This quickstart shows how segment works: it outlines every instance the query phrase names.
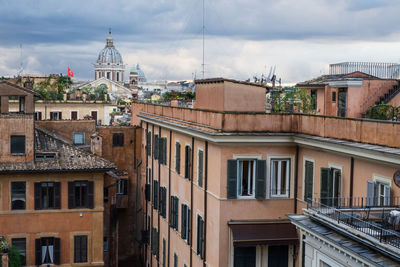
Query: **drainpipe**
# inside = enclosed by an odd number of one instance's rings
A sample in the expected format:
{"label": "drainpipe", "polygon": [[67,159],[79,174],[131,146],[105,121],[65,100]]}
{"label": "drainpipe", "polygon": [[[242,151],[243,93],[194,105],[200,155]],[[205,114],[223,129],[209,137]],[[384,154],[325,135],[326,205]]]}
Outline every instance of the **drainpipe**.
{"label": "drainpipe", "polygon": [[[161,241],[160,234],[160,212],[159,203],[158,204],[157,202],[158,207],[157,211],[158,217],[157,230],[158,228],[158,245],[157,243],[158,251],[156,256],[157,260],[157,266],[159,267],[160,265],[160,239]],[[161,167],[160,156],[159,154],[158,165],[158,202],[159,202],[160,198],[161,177]],[[161,127],[159,127],[159,140],[161,140]],[[159,148],[160,150],[160,145]]]}
{"label": "drainpipe", "polygon": [[[145,200],[145,212],[146,216],[145,223],[146,225],[143,227],[146,229],[148,224],[147,219],[148,221],[148,204],[146,198]],[[147,145],[146,147],[145,155],[146,157],[146,163],[145,167],[146,175],[145,177],[147,177],[148,173],[148,160],[147,149]],[[147,243],[146,245],[145,243],[145,249],[144,255],[145,257],[143,266],[144,265],[145,265],[147,261],[148,247]],[[148,124],[146,121],[146,142],[147,140],[148,128]],[[148,178],[147,180],[146,178],[146,184],[147,182]],[[150,231],[149,234],[148,236],[150,236]],[[148,177],[149,179],[151,178],[149,177]],[[150,154],[151,156],[151,153]]]}
{"label": "drainpipe", "polygon": [[191,161],[191,170],[190,179],[191,183],[190,196],[191,194],[190,201],[190,211],[191,209],[190,216],[191,216],[190,221],[190,239],[190,265],[188,266],[192,267],[193,257],[192,253],[193,241],[193,184],[194,176],[193,178],[194,168],[194,161],[193,163],[194,155],[194,137],[192,137],[192,142]]}
{"label": "drainpipe", "polygon": [[294,212],[296,215],[297,211],[297,204],[298,186],[298,170],[299,152],[299,145],[296,145],[296,149],[295,164],[295,173],[294,190]]}
{"label": "drainpipe", "polygon": [[[169,202],[168,209],[168,218],[170,221],[171,207],[171,201],[170,203],[171,195],[171,166],[172,152],[171,154],[172,148],[172,132],[170,129],[169,136],[169,161],[168,180],[168,204]],[[170,234],[171,228],[168,224],[168,253],[167,258],[168,256],[167,265],[169,267],[170,265]],[[169,220],[168,223],[169,225]]]}
{"label": "drainpipe", "polygon": [[351,157],[350,174],[350,203],[351,207],[353,203],[353,195],[354,179],[354,159],[355,158]]}
{"label": "drainpipe", "polygon": [[205,144],[205,163],[204,182],[204,238],[203,261],[203,267],[206,267],[206,243],[207,237],[206,239],[207,233],[207,197],[208,177],[208,141],[206,141]]}

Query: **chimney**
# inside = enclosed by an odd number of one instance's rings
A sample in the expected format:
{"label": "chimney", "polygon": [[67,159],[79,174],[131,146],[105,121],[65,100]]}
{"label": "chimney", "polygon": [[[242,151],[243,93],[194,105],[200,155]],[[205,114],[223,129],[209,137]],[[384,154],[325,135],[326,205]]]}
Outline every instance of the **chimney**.
{"label": "chimney", "polygon": [[91,152],[96,155],[98,156],[102,156],[102,140],[103,136],[96,132],[91,137]]}

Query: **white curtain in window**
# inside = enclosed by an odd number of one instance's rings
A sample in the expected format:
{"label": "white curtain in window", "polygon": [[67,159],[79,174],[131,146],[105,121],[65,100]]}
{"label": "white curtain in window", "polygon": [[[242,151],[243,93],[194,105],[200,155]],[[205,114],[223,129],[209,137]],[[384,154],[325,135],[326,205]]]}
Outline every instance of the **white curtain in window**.
{"label": "white curtain in window", "polygon": [[53,252],[53,247],[51,244],[49,247],[48,245],[50,259],[51,263],[55,263],[54,262],[53,259],[54,261]]}
{"label": "white curtain in window", "polygon": [[47,250],[47,246],[42,246],[42,263],[44,263],[46,255]]}

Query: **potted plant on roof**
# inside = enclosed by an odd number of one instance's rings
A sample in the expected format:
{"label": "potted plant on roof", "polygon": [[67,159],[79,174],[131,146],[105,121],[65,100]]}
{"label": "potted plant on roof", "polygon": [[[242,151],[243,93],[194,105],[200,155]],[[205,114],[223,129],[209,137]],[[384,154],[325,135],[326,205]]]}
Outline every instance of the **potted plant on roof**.
{"label": "potted plant on roof", "polygon": [[5,237],[0,237],[0,251],[3,255],[4,254],[8,253],[9,249],[9,246],[7,242],[4,238]]}

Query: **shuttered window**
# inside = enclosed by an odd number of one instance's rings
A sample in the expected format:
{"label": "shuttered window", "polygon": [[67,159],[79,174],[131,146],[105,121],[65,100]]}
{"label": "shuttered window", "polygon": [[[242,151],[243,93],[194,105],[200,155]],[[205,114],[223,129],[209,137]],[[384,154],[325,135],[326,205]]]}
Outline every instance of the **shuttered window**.
{"label": "shuttered window", "polygon": [[173,229],[178,230],[178,215],[179,201],[178,197],[174,196],[171,196],[170,199],[170,217],[169,215],[170,221],[170,225]]}
{"label": "shuttered window", "polygon": [[151,185],[149,184],[145,184],[145,197],[146,201],[150,201],[151,199]]}
{"label": "shuttered window", "polygon": [[160,215],[164,218],[166,218],[166,201],[167,203],[166,196],[166,187],[160,187],[160,207],[159,205]]}
{"label": "shuttered window", "polygon": [[167,139],[166,137],[158,139],[160,140],[160,164],[166,165],[167,163]]}
{"label": "shuttered window", "polygon": [[178,256],[175,252],[174,255],[174,260],[173,261],[174,267],[178,267]]}
{"label": "shuttered window", "polygon": [[190,181],[191,177],[191,171],[190,173],[191,165],[191,150],[190,146],[185,146],[185,178],[189,179]]}
{"label": "shuttered window", "polygon": [[266,160],[228,160],[227,165],[227,195],[228,199],[245,198],[250,198],[265,199],[266,191]]}
{"label": "shuttered window", "polygon": [[114,133],[113,136],[113,147],[122,147],[124,144],[124,134],[122,133]]}
{"label": "shuttered window", "polygon": [[197,255],[199,255],[202,260],[204,257],[204,240],[205,236],[204,227],[204,222],[201,216],[199,214],[197,217]]}
{"label": "shuttered window", "polygon": [[190,244],[191,234],[191,218],[190,211],[189,207],[185,204],[182,204],[181,209],[181,235],[182,239],[186,240],[188,244]]}
{"label": "shuttered window", "polygon": [[153,156],[154,154],[154,159],[158,160],[159,158],[159,137],[156,133],[156,135],[154,135],[154,149]]}
{"label": "shuttered window", "polygon": [[376,180],[378,181],[367,181],[367,197],[366,202],[367,206],[390,206],[391,204],[391,189],[389,184],[382,181]]}
{"label": "shuttered window", "polygon": [[151,132],[147,132],[147,156],[151,156]]}
{"label": "shuttered window", "polygon": [[163,245],[162,252],[162,267],[166,267],[166,241],[163,237],[162,244]]}
{"label": "shuttered window", "polygon": [[87,259],[88,245],[88,240],[87,236],[83,235],[79,236],[74,236],[74,262],[77,263],[84,263],[88,261]]}
{"label": "shuttered window", "polygon": [[321,201],[320,201],[323,205],[330,206],[336,206],[340,205],[341,187],[341,170],[334,168],[321,168],[321,188],[320,193]]}
{"label": "shuttered window", "polygon": [[152,228],[152,245],[151,243],[152,253],[153,255],[157,255],[158,257],[159,245],[159,231],[158,233],[157,228]]}
{"label": "shuttered window", "polygon": [[175,145],[175,170],[179,175],[180,173],[180,144],[178,141]]}
{"label": "shuttered window", "polygon": [[94,207],[94,185],[93,181],[76,181],[72,182],[68,182],[68,207],[69,209],[80,208],[88,208],[93,209]]}
{"label": "shuttered window", "polygon": [[157,180],[154,180],[153,185],[153,208],[157,210],[158,209],[159,201],[159,185]]}
{"label": "shuttered window", "polygon": [[34,198],[35,210],[48,209],[60,209],[61,207],[61,183],[59,182],[39,182],[34,184]]}
{"label": "shuttered window", "polygon": [[304,201],[309,201],[312,199],[313,195],[313,183],[314,167],[314,163],[311,161],[305,160],[304,165]]}
{"label": "shuttered window", "polygon": [[204,151],[200,150],[198,152],[198,169],[197,167],[198,173],[198,185],[201,187],[203,187],[203,152]]}

